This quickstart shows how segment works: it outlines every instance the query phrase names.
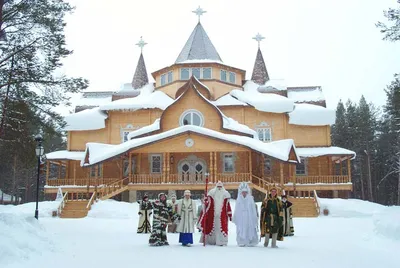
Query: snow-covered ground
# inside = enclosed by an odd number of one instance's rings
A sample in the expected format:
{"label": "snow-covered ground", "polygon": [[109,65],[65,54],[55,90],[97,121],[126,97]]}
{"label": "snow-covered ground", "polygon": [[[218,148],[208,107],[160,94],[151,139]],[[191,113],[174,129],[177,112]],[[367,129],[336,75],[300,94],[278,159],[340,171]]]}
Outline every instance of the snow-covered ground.
{"label": "snow-covered ground", "polygon": [[[40,222],[33,218],[35,203],[16,206],[0,206],[0,267],[14,268],[37,267],[43,268],[50,267],[64,268],[77,267],[94,267],[99,268],[120,267],[151,267],[155,266],[166,267],[251,267],[261,266],[266,267],[367,267],[398,267],[400,260],[400,207],[387,207],[359,200],[321,199],[321,207],[329,209],[330,215],[317,218],[294,218],[295,236],[287,238],[282,242],[278,242],[279,249],[264,248],[261,243],[256,248],[241,248],[236,246],[234,225],[230,223],[229,243],[227,247],[204,246],[197,244],[190,248],[182,247],[178,244],[178,234],[167,234],[171,245],[167,247],[154,248],[147,245],[149,234],[136,235],[138,205],[109,200],[96,203],[85,219],[60,219],[51,217],[51,211],[57,208],[57,202],[40,202]],[[196,232],[194,240],[199,241],[200,234]]]}

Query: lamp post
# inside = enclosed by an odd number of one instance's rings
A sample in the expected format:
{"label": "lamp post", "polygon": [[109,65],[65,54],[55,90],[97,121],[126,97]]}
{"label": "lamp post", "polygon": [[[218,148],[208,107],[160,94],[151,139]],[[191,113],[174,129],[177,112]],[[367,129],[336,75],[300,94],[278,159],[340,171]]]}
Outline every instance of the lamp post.
{"label": "lamp post", "polygon": [[36,146],[35,150],[37,158],[38,158],[38,164],[37,169],[38,167],[37,174],[37,178],[36,197],[36,203],[35,218],[38,219],[38,207],[39,191],[39,187],[40,171],[41,157],[43,156],[44,152],[44,148],[42,145],[43,137],[39,134],[35,136]]}

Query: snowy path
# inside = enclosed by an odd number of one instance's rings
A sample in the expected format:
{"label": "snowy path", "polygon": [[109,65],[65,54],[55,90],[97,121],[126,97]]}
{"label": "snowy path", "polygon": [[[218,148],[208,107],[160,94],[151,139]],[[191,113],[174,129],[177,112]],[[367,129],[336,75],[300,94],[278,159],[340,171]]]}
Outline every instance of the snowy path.
{"label": "snowy path", "polygon": [[[199,243],[190,248],[181,247],[177,242],[178,238],[177,234],[168,234],[168,238],[171,245],[167,247],[153,248],[147,245],[148,235],[136,235],[136,217],[137,209],[135,205],[126,203],[117,208],[124,213],[113,215],[116,219],[104,218],[105,213],[96,215],[94,210],[92,217],[64,220],[56,218],[44,218],[40,220],[52,242],[45,251],[40,254],[32,254],[29,259],[14,261],[3,266],[0,259],[0,267],[18,268],[35,267],[47,268],[54,267],[60,268],[85,267],[109,268],[121,265],[125,267],[150,267],[158,262],[164,267],[171,265],[177,265],[180,260],[190,261],[190,268],[205,267],[205,261],[212,262],[214,267],[246,267],[250,263],[255,263],[251,267],[257,266],[264,262],[263,266],[276,265],[280,266],[284,264],[297,267],[394,267],[400,263],[400,257],[398,253],[400,242],[383,237],[375,235],[372,217],[345,218],[325,217],[306,219],[295,219],[295,236],[288,238],[283,242],[278,242],[279,249],[264,248],[261,243],[256,248],[240,248],[236,246],[234,224],[230,225],[229,245],[225,247],[203,247]],[[195,240],[199,239],[200,234],[196,233]]]}

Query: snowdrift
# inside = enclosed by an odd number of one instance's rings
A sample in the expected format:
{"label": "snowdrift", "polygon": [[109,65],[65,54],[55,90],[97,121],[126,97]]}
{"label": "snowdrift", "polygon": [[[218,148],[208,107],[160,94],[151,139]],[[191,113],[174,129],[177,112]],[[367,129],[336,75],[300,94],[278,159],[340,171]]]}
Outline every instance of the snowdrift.
{"label": "snowdrift", "polygon": [[[34,218],[35,203],[27,203],[25,204],[16,206],[10,205],[0,205],[0,260],[4,263],[8,263],[20,259],[26,259],[33,254],[40,254],[43,250],[52,251],[53,249],[53,244],[49,234],[41,223]],[[57,210],[59,202],[53,201],[39,202],[39,218],[50,218],[52,215],[52,211]]]}

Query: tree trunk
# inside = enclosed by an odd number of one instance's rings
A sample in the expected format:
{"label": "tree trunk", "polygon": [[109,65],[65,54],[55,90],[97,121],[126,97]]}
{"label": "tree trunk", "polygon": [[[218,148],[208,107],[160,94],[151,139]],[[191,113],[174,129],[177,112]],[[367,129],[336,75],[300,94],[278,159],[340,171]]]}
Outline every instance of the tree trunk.
{"label": "tree trunk", "polygon": [[363,177],[362,166],[362,162],[361,160],[359,161],[360,165],[360,176],[361,192],[362,200],[365,200],[365,198],[364,186]]}
{"label": "tree trunk", "polygon": [[0,123],[0,137],[5,134],[5,128],[7,109],[8,101],[11,83],[13,70],[14,66],[14,56],[12,56],[11,61],[11,66],[8,79],[8,83],[6,93],[3,101],[2,114],[1,120]]}
{"label": "tree trunk", "polygon": [[398,171],[397,169],[398,175],[398,184],[397,199],[397,205],[400,205],[400,155],[399,153],[398,164]]}
{"label": "tree trunk", "polygon": [[367,179],[368,189],[369,201],[373,202],[374,200],[373,201],[372,184],[371,172],[370,161],[370,157],[369,152],[365,150],[365,153],[367,157],[367,161],[368,181]]}

